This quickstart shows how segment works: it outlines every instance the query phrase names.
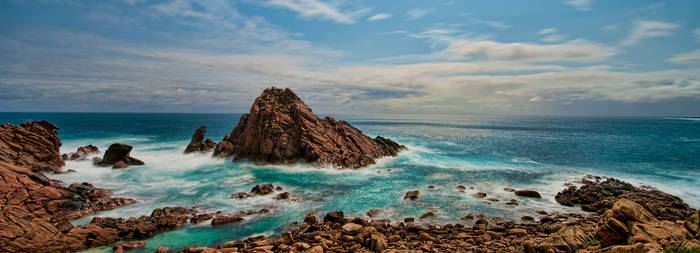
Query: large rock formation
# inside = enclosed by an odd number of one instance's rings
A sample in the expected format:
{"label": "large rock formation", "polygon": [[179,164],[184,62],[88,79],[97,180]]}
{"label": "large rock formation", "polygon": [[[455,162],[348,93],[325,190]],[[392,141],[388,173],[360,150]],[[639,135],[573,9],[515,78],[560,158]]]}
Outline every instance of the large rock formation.
{"label": "large rock formation", "polygon": [[4,162],[0,162],[0,207],[2,214],[0,218],[0,249],[4,252],[63,252],[86,247],[84,243],[88,238],[74,244],[66,243],[53,250],[46,249],[47,245],[64,237],[67,232],[74,228],[68,220],[73,219],[99,211],[111,209],[136,202],[132,199],[120,198],[111,198],[109,190],[97,188],[87,183],[79,184],[74,184],[69,187],[62,186],[39,173],[31,171],[28,169]]}
{"label": "large rock formation", "polygon": [[61,143],[57,135],[58,128],[54,125],[46,121],[37,122],[25,122],[19,126],[11,124],[6,124],[0,125],[0,161],[26,168],[35,171],[51,171],[58,172],[63,165],[65,164],[59,153]]}
{"label": "large rock formation", "polygon": [[206,132],[206,127],[202,126],[197,129],[193,135],[191,140],[185,150],[185,153],[200,152],[206,152],[214,149],[217,143],[210,138],[204,139]]}
{"label": "large rock formation", "polygon": [[130,165],[144,165],[144,162],[138,159],[131,157],[130,153],[133,147],[128,145],[117,143],[113,143],[115,144],[110,145],[108,149],[105,153],[101,161],[99,161],[95,164],[100,165],[111,165],[115,168],[124,168]]}
{"label": "large rock formation", "polygon": [[299,161],[303,161],[320,165],[332,165],[342,168],[357,168],[376,163],[375,159],[386,156],[394,156],[405,147],[383,137],[370,138],[344,121],[337,121],[332,118],[319,119],[305,103],[290,89],[283,90],[273,87],[264,90],[251,107],[249,114],[244,114],[232,132],[216,145],[214,155],[222,157],[228,157],[232,156],[236,159],[247,159],[253,161],[267,163],[293,163]]}

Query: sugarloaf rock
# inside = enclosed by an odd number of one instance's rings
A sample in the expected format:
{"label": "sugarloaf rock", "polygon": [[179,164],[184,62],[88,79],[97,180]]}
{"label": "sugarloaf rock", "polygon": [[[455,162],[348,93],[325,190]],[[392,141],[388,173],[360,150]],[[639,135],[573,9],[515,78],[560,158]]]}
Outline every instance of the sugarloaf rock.
{"label": "sugarloaf rock", "polygon": [[312,111],[292,90],[272,87],[264,90],[252,105],[249,114],[244,114],[232,132],[216,145],[213,155],[221,157],[234,157],[234,159],[247,159],[256,162],[286,164],[302,161],[319,165],[330,165],[340,168],[358,168],[376,163],[375,159],[386,156],[394,156],[406,147],[389,139],[379,136],[373,139],[365,135],[359,130],[344,121],[337,121],[330,117],[320,119]]}

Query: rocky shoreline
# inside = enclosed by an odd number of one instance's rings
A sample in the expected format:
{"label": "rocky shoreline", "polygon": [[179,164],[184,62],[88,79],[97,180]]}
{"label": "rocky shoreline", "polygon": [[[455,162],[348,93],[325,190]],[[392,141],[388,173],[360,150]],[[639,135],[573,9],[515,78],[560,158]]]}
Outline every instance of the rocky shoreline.
{"label": "rocky shoreline", "polygon": [[[616,179],[588,176],[578,181],[583,186],[566,188],[554,198],[559,204],[579,207],[593,215],[587,217],[538,211],[543,216],[537,221],[531,216],[523,216],[521,221],[506,220],[500,217],[491,217],[467,215],[453,224],[418,224],[413,217],[400,221],[373,219],[382,210],[370,210],[365,217],[346,218],[341,210],[323,215],[313,211],[300,222],[287,225],[284,233],[273,238],[259,236],[226,242],[215,247],[196,246],[179,249],[178,252],[657,252],[670,247],[694,248],[700,246],[700,212],[692,209],[679,198],[653,189],[640,188]],[[268,209],[242,211],[235,213],[201,213],[194,209],[179,207],[156,208],[149,216],[125,218],[94,217],[88,225],[74,226],[69,221],[94,213],[134,203],[133,199],[112,197],[110,191],[85,183],[66,186],[43,175],[43,171],[60,173],[64,158],[84,161],[87,154],[98,152],[95,146],[86,146],[71,154],[59,155],[61,143],[56,134],[57,127],[49,122],[26,122],[20,126],[5,124],[0,127],[0,209],[4,213],[0,219],[0,248],[2,252],[71,252],[98,246],[113,245],[114,252],[122,252],[143,247],[146,239],[158,233],[208,221],[213,226],[234,226],[253,215],[267,215]],[[116,168],[119,162],[129,165],[144,164],[139,160],[129,156],[131,146],[115,143],[105,153],[104,158]],[[276,194],[275,199],[287,199],[291,196],[281,188],[268,184],[261,184],[246,192],[235,193],[231,197],[241,199],[256,195]],[[212,142],[202,141],[206,129],[200,128],[193,137],[192,152],[205,151],[213,146]],[[542,198],[537,191],[505,189],[518,197]],[[420,191],[408,191],[404,198],[406,202],[420,198]],[[157,252],[173,252],[165,247],[159,247]],[[378,136],[379,141],[388,145],[392,143]],[[456,189],[463,192],[467,187],[460,185]],[[418,218],[424,218],[434,215],[429,212]],[[517,205],[517,200],[511,200],[510,204]]]}
{"label": "rocky shoreline", "polygon": [[[655,190],[641,189],[615,179],[608,179],[604,181],[588,182],[580,188],[569,188],[557,194],[557,201],[568,204],[575,199],[587,199],[598,204],[585,208],[595,208],[594,212],[604,214],[589,217],[571,216],[544,216],[537,222],[516,222],[493,216],[488,220],[481,216],[472,222],[465,222],[466,218],[456,224],[430,225],[418,225],[411,218],[404,222],[392,222],[388,220],[369,220],[363,217],[345,218],[342,211],[328,213],[319,221],[318,212],[313,212],[306,216],[301,224],[295,224],[292,230],[274,238],[261,236],[227,242],[214,247],[188,247],[177,252],[659,252],[665,248],[674,247],[692,248],[700,247],[699,210],[692,209],[677,197]],[[409,192],[406,196],[416,196],[416,192]],[[589,199],[597,195],[598,199]]]}

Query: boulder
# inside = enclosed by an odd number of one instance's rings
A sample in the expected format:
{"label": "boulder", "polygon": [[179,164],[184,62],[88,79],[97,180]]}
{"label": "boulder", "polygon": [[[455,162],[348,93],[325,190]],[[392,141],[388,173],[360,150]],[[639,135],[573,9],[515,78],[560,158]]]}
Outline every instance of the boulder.
{"label": "boulder", "polygon": [[210,138],[204,139],[206,132],[206,126],[202,126],[197,129],[193,135],[191,140],[184,152],[186,153],[199,152],[207,152],[214,149],[217,143]]}
{"label": "boulder", "polygon": [[268,184],[259,184],[255,186],[251,189],[251,193],[259,195],[266,195],[271,193],[274,192],[275,187],[271,184],[267,183]]}
{"label": "boulder", "polygon": [[370,138],[344,121],[337,121],[329,117],[322,119],[318,118],[306,104],[290,89],[283,90],[273,87],[263,91],[253,104],[249,114],[245,114],[241,117],[237,126],[216,145],[214,155],[220,157],[234,157],[234,159],[246,159],[257,162],[266,163],[287,164],[302,161],[319,165],[330,165],[340,168],[357,168],[367,166],[375,163],[375,159],[386,156],[394,156],[405,147],[383,137]]}
{"label": "boulder", "polygon": [[541,196],[539,192],[531,190],[519,190],[514,192],[514,194],[517,196],[535,198],[541,198]]}
{"label": "boulder", "polygon": [[413,200],[415,200],[419,198],[420,192],[416,190],[414,191],[409,191],[405,194],[404,199]]}
{"label": "boulder", "polygon": [[344,224],[345,222],[344,213],[341,211],[333,211],[335,212],[330,212],[325,215],[327,216],[324,216],[323,221],[325,223],[329,222],[336,223]]}
{"label": "boulder", "polygon": [[102,166],[111,165],[115,168],[124,168],[131,165],[144,165],[144,162],[138,159],[131,157],[130,153],[133,147],[128,145],[117,143],[113,143],[115,144],[110,145],[103,157],[97,164]]}

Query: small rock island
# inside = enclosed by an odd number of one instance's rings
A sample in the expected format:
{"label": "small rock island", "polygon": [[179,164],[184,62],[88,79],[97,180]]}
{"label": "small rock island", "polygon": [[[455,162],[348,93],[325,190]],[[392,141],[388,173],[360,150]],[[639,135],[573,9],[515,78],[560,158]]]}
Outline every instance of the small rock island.
{"label": "small rock island", "polygon": [[337,121],[331,117],[319,118],[312,111],[291,89],[282,89],[271,87],[263,91],[253,104],[249,113],[242,116],[238,124],[214,149],[214,155],[220,157],[233,157],[237,160],[244,159],[262,163],[289,164],[301,161],[318,165],[329,165],[341,168],[358,168],[374,164],[376,159],[387,156],[395,156],[406,147],[386,138],[379,136],[371,138],[345,121]]}

